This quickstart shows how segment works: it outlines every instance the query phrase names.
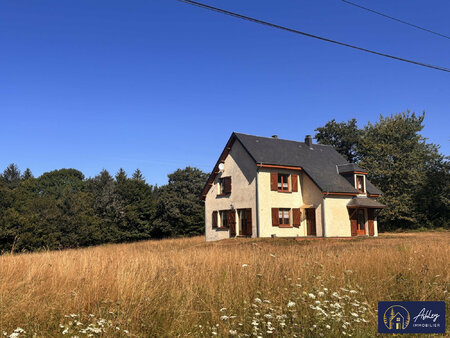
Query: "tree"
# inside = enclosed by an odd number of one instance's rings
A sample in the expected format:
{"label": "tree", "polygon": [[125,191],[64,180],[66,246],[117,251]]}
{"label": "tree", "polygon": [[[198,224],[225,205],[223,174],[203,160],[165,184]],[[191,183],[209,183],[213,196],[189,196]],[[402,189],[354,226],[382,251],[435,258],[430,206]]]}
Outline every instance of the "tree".
{"label": "tree", "polygon": [[168,184],[160,188],[158,192],[158,202],[154,224],[155,226],[154,237],[184,236],[189,235],[198,235],[204,233],[204,206],[202,201],[200,201],[199,196],[207,178],[207,174],[196,168],[190,167],[183,169],[179,169],[173,173],[168,175],[169,180]]}
{"label": "tree", "polygon": [[335,149],[345,157],[349,162],[354,163],[359,160],[359,156],[357,148],[362,136],[362,130],[359,129],[357,125],[357,121],[354,117],[353,119],[343,122],[338,123],[333,119],[325,124],[325,126],[315,129],[316,132],[315,137],[320,144],[332,145]]}
{"label": "tree", "polygon": [[140,169],[136,169],[132,176],[132,179],[140,181],[145,181],[145,179]]}
{"label": "tree", "polygon": [[421,194],[426,186],[428,172],[430,168],[428,164],[436,160],[439,156],[436,145],[428,144],[420,132],[423,128],[423,122],[425,114],[419,116],[409,112],[396,114],[386,117],[380,116],[379,121],[374,124],[369,123],[364,129],[364,135],[359,144],[358,151],[363,155],[360,164],[363,168],[369,168],[368,178],[385,193],[379,200],[387,205],[386,209],[380,214],[380,220],[386,229],[405,228],[417,228],[426,224],[427,215],[423,214],[417,207],[417,201],[422,198]]}
{"label": "tree", "polygon": [[117,172],[115,177],[116,181],[116,182],[120,183],[126,181],[127,177],[127,175],[125,171],[121,168],[120,168],[118,172]]}
{"label": "tree", "polygon": [[4,171],[2,177],[2,178],[6,183],[8,187],[12,188],[16,187],[19,181],[20,181],[21,175],[20,171],[17,165],[13,163],[11,163]]}
{"label": "tree", "polygon": [[34,177],[30,169],[28,168],[27,168],[22,175],[22,180],[26,180],[29,179],[34,178]]}

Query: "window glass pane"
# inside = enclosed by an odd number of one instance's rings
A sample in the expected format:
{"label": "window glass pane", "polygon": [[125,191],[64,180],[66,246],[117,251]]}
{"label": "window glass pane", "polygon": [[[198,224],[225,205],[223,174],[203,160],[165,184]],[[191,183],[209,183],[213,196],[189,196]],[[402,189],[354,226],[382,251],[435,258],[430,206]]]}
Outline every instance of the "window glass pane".
{"label": "window glass pane", "polygon": [[284,213],[284,218],[289,218],[289,210],[285,210]]}

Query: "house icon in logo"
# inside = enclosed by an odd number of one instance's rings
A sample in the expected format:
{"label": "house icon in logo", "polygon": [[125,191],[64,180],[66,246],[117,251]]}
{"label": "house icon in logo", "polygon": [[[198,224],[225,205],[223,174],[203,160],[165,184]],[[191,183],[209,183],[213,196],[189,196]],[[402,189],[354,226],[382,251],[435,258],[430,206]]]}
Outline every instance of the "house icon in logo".
{"label": "house icon in logo", "polygon": [[409,325],[410,319],[410,315],[408,311],[403,307],[399,305],[395,305],[388,308],[385,312],[383,318],[385,326],[390,330],[397,331],[401,331],[405,329]]}

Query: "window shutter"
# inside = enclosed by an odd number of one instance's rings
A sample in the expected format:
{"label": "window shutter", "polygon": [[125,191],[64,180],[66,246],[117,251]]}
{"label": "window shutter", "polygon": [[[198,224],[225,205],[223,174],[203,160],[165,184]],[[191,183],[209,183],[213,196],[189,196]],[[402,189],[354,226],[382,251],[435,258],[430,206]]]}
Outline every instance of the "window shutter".
{"label": "window shutter", "polygon": [[351,219],[351,236],[356,236],[357,234],[357,214],[355,211],[355,213]]}
{"label": "window shutter", "polygon": [[372,209],[368,209],[368,220],[369,232],[369,236],[374,236],[374,210]]}
{"label": "window shutter", "polygon": [[212,214],[212,228],[217,228],[218,217],[218,213],[217,211],[213,211]]}
{"label": "window shutter", "polygon": [[227,214],[228,224],[229,227],[234,224],[236,223],[235,218],[235,210],[228,210]]}
{"label": "window shutter", "polygon": [[249,236],[253,235],[252,234],[252,209],[246,209],[246,213],[247,225],[246,234]]}
{"label": "window shutter", "polygon": [[292,187],[292,192],[298,192],[298,176],[297,174],[293,174],[291,175]]}
{"label": "window shutter", "polygon": [[277,191],[278,189],[278,173],[271,172],[270,176],[271,180],[271,191]]}
{"label": "window shutter", "polygon": [[236,234],[236,225],[235,210],[230,210],[227,212],[228,222],[228,226],[230,230],[230,234],[231,236],[235,236]]}
{"label": "window shutter", "polygon": [[230,194],[231,192],[231,177],[226,177],[225,180],[225,189],[227,194]]}
{"label": "window shutter", "polygon": [[296,227],[300,227],[300,208],[294,208],[292,209],[293,213],[293,226]]}
{"label": "window shutter", "polygon": [[279,226],[279,209],[277,208],[272,208],[272,226]]}

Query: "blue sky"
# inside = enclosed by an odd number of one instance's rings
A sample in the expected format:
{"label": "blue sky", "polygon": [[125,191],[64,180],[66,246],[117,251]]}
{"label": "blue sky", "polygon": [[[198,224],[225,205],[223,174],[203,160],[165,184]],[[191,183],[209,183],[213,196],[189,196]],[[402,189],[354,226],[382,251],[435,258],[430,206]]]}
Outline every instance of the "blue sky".
{"label": "blue sky", "polygon": [[[130,174],[139,167],[149,183],[161,185],[167,183],[167,174],[189,165],[210,172],[232,131],[267,136],[278,134],[280,138],[300,140],[333,118],[341,122],[356,117],[360,126],[383,115],[409,110],[419,112],[426,111],[424,134],[430,141],[441,145],[441,152],[450,154],[449,138],[450,74],[364,53],[240,20],[187,5],[174,0],[132,1],[0,1],[0,170],[13,161],[23,170],[28,166],[36,176],[57,168],[77,168],[87,176],[95,176],[103,167],[114,174],[121,166]],[[381,17],[336,0],[229,1],[204,1],[209,4],[333,39],[427,63],[450,67],[450,40]],[[354,1],[360,4],[450,36],[449,20],[450,2],[446,0],[414,1],[406,0]]]}

